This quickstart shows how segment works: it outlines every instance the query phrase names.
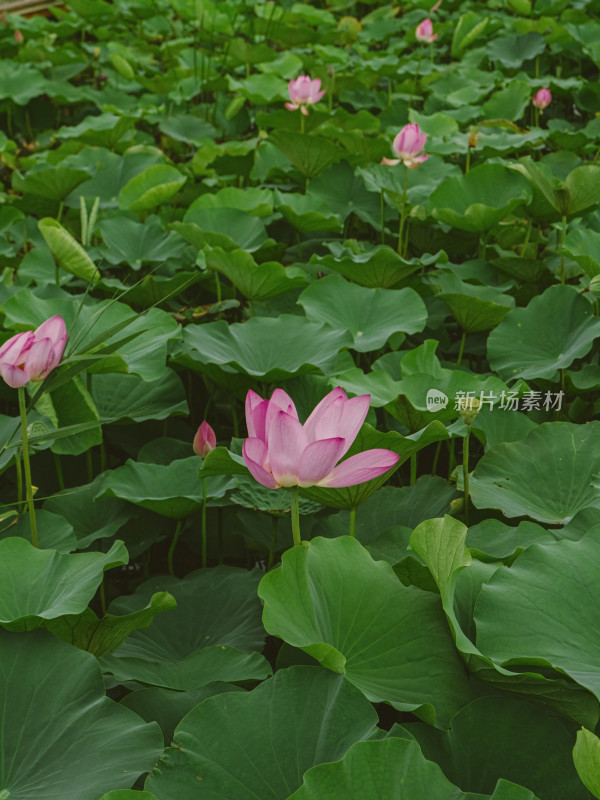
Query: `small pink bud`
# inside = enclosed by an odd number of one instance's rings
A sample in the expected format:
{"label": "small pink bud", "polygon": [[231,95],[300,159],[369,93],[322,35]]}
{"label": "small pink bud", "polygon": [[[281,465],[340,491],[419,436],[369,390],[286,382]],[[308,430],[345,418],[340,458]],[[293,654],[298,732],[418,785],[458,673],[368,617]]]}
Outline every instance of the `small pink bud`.
{"label": "small pink bud", "polygon": [[415,35],[418,41],[431,44],[438,38],[438,34],[433,34],[433,28],[431,20],[427,18],[418,25],[415,32]]}
{"label": "small pink bud", "polygon": [[537,92],[532,99],[532,104],[536,107],[541,110],[545,109],[552,101],[552,94],[548,88],[541,88]]}
{"label": "small pink bud", "polygon": [[193,449],[196,454],[204,458],[216,447],[216,436],[211,426],[204,420],[199,427],[193,441]]}

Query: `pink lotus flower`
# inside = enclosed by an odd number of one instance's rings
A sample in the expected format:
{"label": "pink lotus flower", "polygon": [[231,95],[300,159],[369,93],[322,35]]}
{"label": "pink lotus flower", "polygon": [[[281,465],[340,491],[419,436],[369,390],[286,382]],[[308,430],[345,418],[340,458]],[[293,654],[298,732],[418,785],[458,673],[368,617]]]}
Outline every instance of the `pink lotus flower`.
{"label": "pink lotus flower", "polygon": [[17,334],[4,343],[0,348],[0,373],[7,384],[15,389],[24,386],[30,381],[41,381],[60,363],[68,337],[65,322],[58,314],[47,320],[34,331],[30,331]]}
{"label": "pink lotus flower", "polygon": [[308,75],[302,75],[295,80],[290,80],[288,87],[290,102],[284,104],[288,110],[295,110],[300,109],[303,115],[308,115],[308,111],[307,106],[317,103],[325,94],[325,90],[321,90],[321,80],[317,79],[312,80]]}
{"label": "pink lotus flower", "polygon": [[378,477],[395,465],[399,458],[396,453],[383,449],[374,449],[354,455],[335,466],[348,450],[359,432],[369,408],[370,394],[349,399],[344,391],[339,387],[330,392],[315,408],[303,426],[300,422],[293,402],[283,389],[276,389],[269,400],[265,400],[251,390],[246,397],[246,418],[249,436],[243,444],[243,458],[254,479],[268,488],[321,486],[326,487],[343,487],[355,485]]}
{"label": "pink lotus flower", "polygon": [[418,41],[430,44],[434,42],[438,38],[438,34],[433,34],[433,28],[431,20],[427,18],[418,25],[415,32],[416,37]]}
{"label": "pink lotus flower", "polygon": [[406,125],[397,135],[394,140],[392,146],[394,153],[399,157],[396,159],[391,159],[383,158],[381,163],[387,165],[396,165],[402,162],[409,168],[414,168],[428,159],[428,155],[424,153],[418,155],[425,145],[428,134],[424,133],[415,122]]}
{"label": "pink lotus flower", "polygon": [[193,441],[193,449],[195,453],[203,458],[216,447],[216,437],[214,431],[210,425],[204,420],[199,427]]}
{"label": "pink lotus flower", "polygon": [[552,101],[552,96],[550,90],[547,88],[541,88],[537,92],[532,99],[532,104],[536,107],[541,110],[545,109]]}

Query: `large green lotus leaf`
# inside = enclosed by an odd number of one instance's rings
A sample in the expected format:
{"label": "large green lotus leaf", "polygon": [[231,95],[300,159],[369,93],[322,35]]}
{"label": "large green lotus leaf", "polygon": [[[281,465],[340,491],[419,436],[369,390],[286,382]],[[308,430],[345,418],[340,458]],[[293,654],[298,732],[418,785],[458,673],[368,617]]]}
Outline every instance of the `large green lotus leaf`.
{"label": "large green lotus leaf", "polygon": [[312,255],[310,262],[334,270],[355,283],[370,288],[393,288],[421,267],[434,262],[438,256],[425,256],[421,259],[404,259],[393,249],[385,245],[372,246],[355,240],[349,240],[343,244],[338,241],[329,242],[327,246],[333,255]]}
{"label": "large green lotus leaf", "polygon": [[216,681],[233,682],[260,681],[272,674],[270,664],[263,656],[255,652],[249,653],[224,645],[213,645],[193,652],[184,658],[177,661],[154,661],[143,658],[118,657],[114,655],[103,656],[100,663],[104,672],[113,676],[117,682],[127,684],[131,682],[180,691],[193,691]]}
{"label": "large green lotus leaf", "polygon": [[461,230],[479,233],[485,232],[511,213],[518,205],[531,199],[531,191],[528,180],[500,164],[486,164],[474,168],[466,175],[450,179],[441,184],[430,196],[428,206],[430,213],[437,219]]}
{"label": "large green lotus leaf", "polygon": [[123,615],[106,614],[100,619],[90,607],[79,615],[68,615],[47,621],[42,625],[59,638],[79,648],[92,653],[97,657],[107,654],[117,649],[132,632],[151,625],[156,615],[162,612],[172,610],[177,605],[175,600],[168,592],[160,592],[152,595],[148,604],[144,607]]}
{"label": "large green lotus leaf", "polygon": [[458,56],[461,52],[472,44],[483,32],[489,21],[489,17],[482,17],[478,14],[473,12],[469,12],[461,14],[454,31],[451,47],[451,53],[453,57]]}
{"label": "large green lotus leaf", "polygon": [[443,726],[468,699],[466,676],[446,625],[437,595],[402,585],[387,562],[373,560],[364,547],[355,539],[346,536],[330,540],[320,537],[284,552],[281,566],[265,575],[259,587],[259,595],[264,603],[263,621],[267,631],[304,650],[330,669],[342,673],[373,702],[387,701],[397,709],[415,712],[430,723]]}
{"label": "large green lotus leaf", "polygon": [[299,231],[305,233],[332,232],[341,233],[343,219],[332,211],[326,201],[318,197],[306,194],[277,192],[276,209]]}
{"label": "large green lotus leaf", "polygon": [[174,360],[201,371],[208,365],[215,365],[258,377],[268,383],[275,383],[299,374],[320,372],[326,374],[333,368],[339,350],[350,345],[353,339],[347,331],[335,330],[327,325],[314,323],[301,316],[283,314],[276,318],[254,317],[243,324],[228,324],[222,321],[195,326],[187,326],[184,330],[183,349],[173,354]]}
{"label": "large green lotus leaf", "polygon": [[160,726],[166,743],[172,741],[175,729],[186,714],[193,708],[208,697],[229,692],[243,692],[244,688],[220,681],[216,681],[198,689],[186,692],[154,687],[139,689],[129,694],[120,703],[134,711],[147,722],[157,721]]}
{"label": "large green lotus leaf", "polygon": [[506,559],[516,555],[520,551],[536,543],[551,543],[557,541],[560,537],[560,532],[552,530],[547,530],[535,523],[527,521],[521,522],[517,527],[512,527],[499,520],[490,518],[470,527],[467,534],[466,542],[470,551],[477,557],[486,560]]}
{"label": "large green lotus leaf", "polygon": [[389,373],[382,370],[377,370],[366,374],[357,366],[345,372],[336,374],[329,382],[332,388],[340,386],[346,391],[356,395],[371,394],[370,405],[375,408],[382,407],[395,400],[400,392],[400,382],[393,380]]}
{"label": "large green lotus leaf", "polygon": [[312,487],[300,490],[302,496],[330,507],[348,509],[356,508],[378,490],[393,472],[409,458],[427,445],[449,438],[447,430],[441,422],[434,421],[418,432],[405,437],[394,431],[384,433],[376,430],[365,423],[348,451],[348,456],[371,449],[387,449],[397,453],[400,457],[396,465],[381,476],[360,484],[343,488]]}
{"label": "large green lotus leaf", "polygon": [[565,186],[569,197],[567,209],[568,215],[575,215],[580,214],[593,208],[600,203],[600,167],[592,164],[586,164],[575,168],[565,179]]}
{"label": "large green lotus leaf", "polygon": [[600,189],[599,185],[600,167],[590,163],[575,167],[562,181],[554,176],[548,164],[533,162],[529,156],[512,167],[527,177],[534,191],[532,204],[528,211],[537,219],[549,221],[580,214],[593,208],[600,203]]}
{"label": "large green lotus leaf", "polygon": [[57,438],[51,446],[52,451],[57,454],[80,455],[93,446],[101,443],[102,437],[99,415],[92,398],[83,383],[79,375],[71,380],[59,386],[47,394],[42,395],[36,404],[36,409],[50,419],[58,429],[57,433],[69,426],[82,425],[87,425],[87,429],[73,435]]}
{"label": "large green lotus leaf", "polygon": [[47,80],[39,70],[27,64],[18,63],[15,59],[0,60],[0,99],[8,98],[17,104],[23,106],[27,104],[31,99],[44,93],[46,86]]}
{"label": "large green lotus leaf", "polygon": [[505,779],[526,787],[545,800],[588,800],[587,792],[581,783],[572,764],[571,749],[575,727],[574,723],[539,705],[503,697],[490,696],[478,698],[459,711],[452,721],[450,731],[439,731],[419,723],[405,725],[407,731],[417,739],[426,757],[438,763],[448,779],[472,792],[491,793],[498,779]]}
{"label": "large green lotus leaf", "polygon": [[575,359],[585,356],[590,350],[595,339],[600,338],[600,320],[595,318],[592,307],[573,286],[554,285],[550,287],[541,295],[535,296],[526,308],[513,308],[488,338],[488,356],[491,366],[505,380],[521,377],[526,380],[536,378],[556,380],[559,370],[570,366]]}
{"label": "large green lotus leaf", "polygon": [[279,295],[292,290],[302,288],[307,284],[308,280],[304,270],[292,267],[285,268],[282,264],[275,262],[269,262],[257,264],[250,254],[244,250],[238,249],[227,252],[218,247],[205,247],[204,252],[207,267],[225,275],[244,296],[251,301],[262,300]]}
{"label": "large green lotus leaf", "polygon": [[275,130],[269,135],[268,142],[274,145],[285,154],[296,168],[309,180],[315,177],[325,169],[345,156],[345,151],[329,139],[311,134],[309,135],[291,131]]}
{"label": "large green lotus leaf", "polygon": [[451,310],[452,314],[463,331],[470,333],[490,330],[497,326],[514,305],[514,298],[489,286],[479,286],[465,282],[452,273],[444,274],[438,272],[431,282],[440,286],[441,291],[437,296],[445,302]]}
{"label": "large green lotus leaf", "polygon": [[206,138],[214,138],[217,134],[215,127],[211,124],[198,116],[190,114],[180,114],[161,119],[158,126],[159,130],[177,141],[181,141],[198,146],[200,146]]}
{"label": "large green lotus leaf", "polygon": [[100,275],[98,269],[85,250],[61,224],[53,219],[46,217],[39,221],[38,226],[43,237],[58,265],[66,271],[87,282],[94,283],[99,279]]}
{"label": "large green lotus leaf", "polygon": [[[41,549],[52,549],[62,553],[70,553],[77,549],[79,545],[72,526],[64,517],[46,510],[37,508],[36,515],[39,543]],[[2,538],[15,537],[22,537],[32,542],[29,514],[22,514],[15,517],[13,523],[2,528],[0,535]]]}
{"label": "large green lotus leaf", "polygon": [[180,190],[187,178],[176,167],[166,164],[157,164],[149,167],[128,181],[119,193],[119,207],[126,210],[135,211],[144,211],[158,207],[169,199]]}
{"label": "large green lotus leaf", "polygon": [[229,693],[206,699],[186,716],[175,731],[173,746],[167,750],[146,781],[145,788],[155,793],[163,800],[186,800],[203,795],[230,800],[284,800],[301,785],[303,774],[313,765],[340,759],[352,744],[373,734],[377,717],[373,709],[357,689],[340,675],[335,675],[318,667],[299,666],[278,671],[275,676],[248,693]]}
{"label": "large green lotus leaf", "polygon": [[92,377],[92,396],[100,417],[105,420],[116,421],[130,421],[138,422],[154,419],[163,420],[173,415],[187,416],[189,411],[184,387],[178,375],[172,370],[167,368],[161,378],[153,381],[144,381],[136,375],[110,374],[97,374]]}
{"label": "large green lotus leaf", "polygon": [[590,228],[577,227],[570,231],[565,238],[564,249],[567,255],[579,264],[586,274],[590,279],[600,274],[600,233]]}
{"label": "large green lotus leaf", "polygon": [[500,568],[482,588],[475,609],[478,646],[497,663],[548,665],[564,673],[600,699],[600,650],[596,632],[600,623],[600,596],[597,577],[600,564],[600,528],[596,527],[578,541],[564,540],[547,545],[535,544],[525,550],[511,566]]}
{"label": "large green lotus leaf", "polygon": [[478,794],[464,793],[447,779],[438,765],[426,759],[416,741],[396,737],[392,729],[392,736],[379,740],[358,742],[352,746],[341,761],[318,765],[307,770],[302,785],[288,800],[381,800],[391,798],[399,800],[422,800],[425,796],[429,800],[538,800],[529,790],[507,781],[499,780],[492,796]]}
{"label": "large green lotus leaf", "polygon": [[540,33],[531,31],[523,35],[509,35],[498,37],[489,42],[487,46],[487,56],[489,60],[495,61],[510,69],[514,69],[521,66],[524,61],[530,60],[541,54],[546,48],[546,40]]}
{"label": "large green lotus leaf", "polygon": [[529,413],[498,407],[494,410],[486,407],[482,409],[472,424],[472,428],[487,450],[499,443],[516,441],[523,438],[535,428],[537,424]]}
{"label": "large green lotus leaf", "polygon": [[307,195],[325,202],[334,213],[344,220],[354,212],[359,218],[374,225],[379,225],[380,209],[379,199],[367,189],[361,177],[357,176],[352,168],[345,160],[334,165],[309,184]]}
{"label": "large green lotus leaf", "polygon": [[113,265],[126,264],[138,271],[144,264],[165,262],[169,259],[181,259],[187,246],[185,240],[174,232],[166,233],[158,217],[153,214],[142,223],[123,216],[101,220],[98,227],[104,244],[100,249],[102,256]]}
{"label": "large green lotus leaf", "polygon": [[274,195],[273,190],[264,188],[254,187],[239,188],[228,186],[213,193],[209,192],[201,195],[190,204],[190,209],[199,208],[219,208],[236,209],[261,218],[268,217],[273,213]]}
{"label": "large green lotus leaf", "polygon": [[62,202],[74,188],[90,177],[86,170],[69,168],[61,164],[55,165],[40,164],[39,167],[29,170],[23,175],[15,171],[12,180],[13,189],[24,194],[31,194],[48,199]]}
{"label": "large green lotus leaf", "polygon": [[582,426],[567,422],[542,424],[520,441],[500,444],[492,448],[481,458],[471,476],[470,487],[471,498],[476,508],[498,508],[508,517],[528,516],[536,520],[562,526],[572,519],[578,511],[587,508],[600,508],[600,488],[592,486],[592,478],[600,472],[600,422],[595,421]]}
{"label": "large green lotus leaf", "polygon": [[108,111],[99,115],[89,116],[77,125],[73,126],[62,126],[56,133],[56,137],[61,140],[76,139],[92,146],[105,146],[109,148],[113,147],[135,124],[135,118],[117,115]]}
{"label": "large green lotus leaf", "polygon": [[22,538],[15,537],[0,540],[0,579],[3,589],[0,599],[0,624],[12,630],[30,630],[41,626],[44,621],[70,614],[81,614],[93,597],[102,580],[105,570],[128,563],[128,554],[122,542],[117,540],[108,552],[61,554],[53,550],[39,550]]}
{"label": "large green lotus leaf", "polygon": [[176,610],[156,620],[150,628],[135,632],[119,649],[116,655],[120,657],[143,658],[150,661],[177,661],[201,648],[216,645],[226,645],[247,651],[263,650],[265,633],[261,621],[261,608],[256,592],[261,575],[259,571],[249,571],[223,565],[214,568],[197,570],[180,579],[169,576],[159,576],[143,583],[133,595],[120,597],[109,606],[111,613],[128,614],[146,606],[155,592],[167,592],[175,597],[177,604]]}
{"label": "large green lotus leaf", "polygon": [[126,304],[111,301],[93,302],[82,304],[80,300],[64,293],[57,298],[46,298],[27,288],[14,293],[3,305],[4,325],[17,331],[35,328],[54,314],[60,314],[65,321],[69,337],[66,354],[72,349],[79,353],[92,347],[100,349],[100,344],[109,347],[126,336],[128,340],[126,346],[117,348],[117,353],[108,356],[87,369],[96,372],[132,372],[150,382],[164,375],[168,342],[181,337],[180,327],[168,312],[153,308],[142,314],[134,314]]}
{"label": "large green lotus leaf", "polygon": [[[200,463],[197,456],[190,456],[167,465],[136,462],[130,459],[123,465],[105,473],[94,498],[117,497],[172,519],[181,520],[200,508],[203,503],[203,487],[198,477]],[[206,497],[211,498],[220,498],[234,485],[229,477],[210,477],[206,482]]]}
{"label": "large green lotus leaf", "polygon": [[[119,790],[111,791],[103,795],[99,800],[158,800],[158,798],[150,792],[127,789],[125,790]],[[515,798],[515,800],[520,800],[519,798]]]}
{"label": "large green lotus leaf", "polygon": [[580,778],[583,783],[596,798],[600,798],[600,739],[590,731],[583,728],[578,732],[575,745],[573,749],[573,758],[576,769]]}
{"label": "large green lotus leaf", "polygon": [[100,208],[118,208],[118,194],[130,179],[150,166],[164,161],[164,155],[158,148],[147,146],[136,146],[131,148],[121,156],[101,147],[86,147],[75,155],[68,156],[61,164],[70,168],[86,170],[91,177],[75,189],[66,199],[66,205],[72,208],[80,209],[80,197],[83,196],[89,208],[96,198],[100,197]]}
{"label": "large green lotus leaf", "polygon": [[3,687],[3,711],[0,721],[0,783],[3,797],[13,800],[97,800],[98,796],[110,789],[131,787],[140,774],[149,770],[162,749],[162,736],[157,725],[143,723],[137,715],[106,698],[102,676],[95,657],[57,639],[43,630],[19,634],[0,631],[1,650],[0,677]]}
{"label": "large green lotus leaf", "polygon": [[[185,238],[200,249],[206,244],[229,250],[239,248],[252,252],[257,251],[267,239],[267,235],[264,223],[257,217],[240,210],[224,208],[205,208],[196,206],[189,208],[184,217],[183,224],[176,223],[172,226]],[[196,230],[189,226],[195,226]]]}
{"label": "large green lotus leaf", "polygon": [[339,276],[331,275],[316,281],[303,291],[298,300],[303,307],[309,320],[316,322],[325,322],[333,328],[349,332],[353,339],[352,349],[361,352],[368,352],[382,348],[392,334],[399,332],[413,334],[424,329],[427,319],[427,310],[419,295],[413,289],[407,288],[399,290],[383,289],[371,289],[354,285]]}
{"label": "large green lotus leaf", "polygon": [[502,88],[497,91],[483,104],[482,109],[486,119],[505,119],[511,121],[515,121],[521,119],[526,108],[530,102],[531,96],[531,88],[528,82],[517,80],[512,80],[506,88]]}
{"label": "large green lotus leaf", "polygon": [[[430,195],[438,185],[450,178],[461,174],[460,168],[455,164],[451,164],[437,156],[432,156],[417,169],[406,171],[407,191],[408,202],[412,205],[424,205]],[[402,165],[394,166],[372,164],[366,167],[357,169],[357,174],[362,177],[368,190],[375,193],[385,192],[384,200],[390,200],[400,211],[402,202],[405,170]],[[457,127],[455,121],[443,114],[435,114],[431,117],[426,117],[411,110],[410,114],[412,121],[434,128],[441,119],[445,125],[450,124],[454,132]],[[456,143],[454,143],[454,152],[456,152]]]}
{"label": "large green lotus leaf", "polygon": [[131,504],[113,497],[109,497],[94,501],[102,476],[98,476],[93,483],[74,488],[70,488],[51,497],[44,503],[44,508],[55,515],[60,515],[69,523],[77,538],[79,550],[86,548],[95,541],[102,538],[111,539],[123,525],[135,516],[138,512]]}

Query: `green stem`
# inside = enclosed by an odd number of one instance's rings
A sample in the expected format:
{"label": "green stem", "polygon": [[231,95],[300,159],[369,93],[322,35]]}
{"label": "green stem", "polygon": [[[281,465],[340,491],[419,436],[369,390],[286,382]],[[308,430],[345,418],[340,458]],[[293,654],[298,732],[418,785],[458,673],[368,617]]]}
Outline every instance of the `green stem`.
{"label": "green stem", "polygon": [[384,191],[385,190],[381,189],[380,196],[380,208],[381,230],[381,244],[385,244],[385,231],[384,210],[385,204],[384,195]]}
{"label": "green stem", "polygon": [[520,256],[522,258],[524,258],[527,246],[528,246],[533,225],[533,220],[534,219],[530,218],[528,224],[524,241],[521,247]]}
{"label": "green stem", "polygon": [[466,338],[466,331],[463,331],[462,333],[459,350],[457,361],[457,366],[461,365],[464,349]]}
{"label": "green stem", "polygon": [[304,134],[305,132],[305,115],[301,113],[301,133]]}
{"label": "green stem", "polygon": [[432,475],[436,475],[439,458],[440,455],[442,442],[440,440],[436,446],[433,462],[432,469]]}
{"label": "green stem", "polygon": [[465,524],[469,527],[469,445],[471,428],[467,425],[467,433],[463,441],[463,469],[464,491],[464,504]]}
{"label": "green stem", "polygon": [[206,517],[207,500],[206,479],[202,478],[202,493],[203,497],[202,510],[202,567],[207,567],[207,540]]}
{"label": "green stem", "polygon": [[86,464],[87,478],[87,482],[90,483],[94,480],[93,468],[92,453],[90,448],[86,452]]}
{"label": "green stem", "polygon": [[20,515],[24,509],[22,507],[22,486],[23,486],[21,462],[20,449],[16,448],[15,462],[17,485],[17,511]]}
{"label": "green stem", "polygon": [[413,453],[410,458],[410,486],[414,485],[416,481],[417,471],[417,454]]}
{"label": "green stem", "polygon": [[57,222],[60,224],[62,217],[64,207],[64,203],[62,200],[59,204],[58,212],[57,217]]}
{"label": "green stem", "polygon": [[27,416],[25,392],[25,387],[18,387],[18,394],[22,436],[23,458],[26,487],[26,496],[29,513],[32,541],[34,547],[39,548],[39,543],[34,505],[30,463],[29,454],[27,424]]}
{"label": "green stem", "polygon": [[351,537],[355,538],[356,532],[356,507],[353,507],[350,511],[349,534]]}
{"label": "green stem", "polygon": [[54,452],[54,458],[55,468],[59,490],[62,491],[65,489],[64,477],[62,468],[62,464],[60,459],[60,455]]}
{"label": "green stem", "polygon": [[297,486],[290,487],[291,497],[291,519],[293,539],[294,546],[298,546],[301,545],[300,527],[299,502],[299,496],[298,494],[299,490]]}
{"label": "green stem", "polygon": [[403,165],[404,174],[403,177],[403,190],[402,205],[399,229],[397,251],[403,258],[403,233],[406,216],[407,185],[407,180],[408,172],[407,167]]}
{"label": "green stem", "polygon": [[408,107],[410,110],[413,97],[417,91],[417,87],[419,76],[421,63],[423,52],[423,48],[419,48],[419,57],[413,85],[410,96],[409,95]]}
{"label": "green stem", "polygon": [[[567,221],[566,215],[562,215],[562,223],[560,239],[560,245],[561,251],[564,247],[564,243],[566,235]],[[561,255],[561,284],[565,285],[565,258],[564,251]]]}
{"label": "green stem", "polygon": [[271,537],[267,568],[267,572],[273,567],[277,543],[278,525],[278,518],[273,515],[272,518],[272,526]]}
{"label": "green stem", "polygon": [[470,169],[470,164],[471,148],[469,145],[467,152],[465,174],[468,174]]}
{"label": "green stem", "polygon": [[183,520],[178,520],[176,526],[175,530],[171,544],[169,548],[167,559],[168,567],[168,571],[171,576],[174,576],[173,565],[173,560],[175,548],[181,533]]}
{"label": "green stem", "polygon": [[215,270],[215,285],[217,300],[218,303],[221,303],[222,299],[221,285],[220,281],[219,272]]}
{"label": "green stem", "polygon": [[456,465],[455,452],[455,440],[453,436],[448,442],[449,454],[448,479],[449,480]]}
{"label": "green stem", "polygon": [[101,613],[103,617],[106,615],[106,603],[105,582],[104,573],[100,584],[99,591],[99,596],[101,608]]}

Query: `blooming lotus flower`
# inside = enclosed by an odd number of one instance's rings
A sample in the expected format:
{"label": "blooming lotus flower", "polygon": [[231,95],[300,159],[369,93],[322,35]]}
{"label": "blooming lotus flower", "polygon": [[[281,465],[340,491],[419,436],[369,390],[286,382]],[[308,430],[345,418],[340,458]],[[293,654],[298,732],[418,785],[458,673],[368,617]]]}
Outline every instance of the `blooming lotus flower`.
{"label": "blooming lotus flower", "polygon": [[394,159],[383,158],[381,163],[387,165],[396,165],[402,162],[409,168],[414,168],[428,159],[428,155],[424,153],[418,155],[425,145],[428,134],[424,133],[416,123],[411,123],[404,126],[404,128],[398,133],[393,142],[392,147],[398,158]]}
{"label": "blooming lotus flower", "polygon": [[193,449],[195,453],[203,458],[216,447],[216,437],[214,431],[210,425],[204,420],[199,427],[193,441]]}
{"label": "blooming lotus flower", "polygon": [[532,99],[532,104],[539,109],[542,110],[550,104],[552,100],[552,96],[550,90],[547,88],[541,88],[537,92]]}
{"label": "blooming lotus flower", "polygon": [[438,34],[433,34],[433,28],[431,20],[427,18],[418,25],[415,32],[416,37],[418,41],[431,44],[438,38]]}
{"label": "blooming lotus flower", "polygon": [[4,343],[0,348],[0,373],[7,384],[15,389],[24,386],[30,381],[41,381],[60,363],[68,337],[65,322],[59,315],[55,315],[46,321],[35,330],[17,334]]}
{"label": "blooming lotus flower", "polygon": [[352,456],[336,466],[337,462],[345,455],[356,437],[368,412],[370,394],[349,399],[343,390],[339,387],[330,392],[316,407],[304,424],[300,423],[293,401],[283,389],[276,389],[269,400],[265,400],[251,390],[246,397],[246,418],[249,436],[243,444],[243,458],[254,479],[268,488],[321,486],[326,487],[343,487],[355,485],[378,477],[395,465],[399,458],[396,453],[383,449],[372,449]]}
{"label": "blooming lotus flower", "polygon": [[302,114],[306,116],[309,114],[307,106],[317,103],[325,94],[325,90],[321,90],[321,79],[316,79],[312,80],[308,75],[301,75],[296,79],[289,82],[288,89],[291,102],[285,103],[285,107],[289,110],[295,110],[300,109]]}

